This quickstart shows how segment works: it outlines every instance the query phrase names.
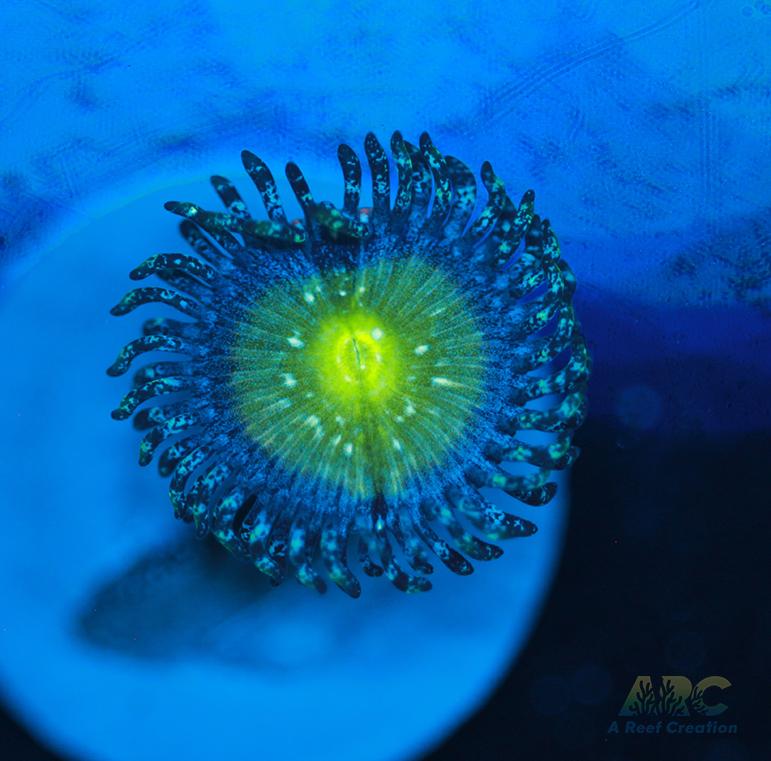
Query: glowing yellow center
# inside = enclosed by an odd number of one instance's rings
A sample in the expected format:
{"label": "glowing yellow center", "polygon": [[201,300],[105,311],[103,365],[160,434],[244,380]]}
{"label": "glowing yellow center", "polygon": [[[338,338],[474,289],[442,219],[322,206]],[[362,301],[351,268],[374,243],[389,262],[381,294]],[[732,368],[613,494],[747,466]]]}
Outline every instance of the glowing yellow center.
{"label": "glowing yellow center", "polygon": [[400,364],[397,342],[377,318],[361,310],[357,310],[348,316],[331,318],[322,325],[317,339],[310,348],[314,363],[319,370],[321,386],[325,394],[348,404],[365,401],[372,403],[383,402],[395,392]]}
{"label": "glowing yellow center", "polygon": [[298,469],[306,478],[318,478],[360,498],[400,494],[417,475],[443,464],[449,450],[461,443],[464,432],[482,397],[485,367],[482,338],[470,303],[443,272],[414,257],[384,260],[353,270],[332,271],[295,283],[279,283],[256,301],[238,330],[232,356],[234,361],[232,383],[237,409],[249,435],[289,467]]}

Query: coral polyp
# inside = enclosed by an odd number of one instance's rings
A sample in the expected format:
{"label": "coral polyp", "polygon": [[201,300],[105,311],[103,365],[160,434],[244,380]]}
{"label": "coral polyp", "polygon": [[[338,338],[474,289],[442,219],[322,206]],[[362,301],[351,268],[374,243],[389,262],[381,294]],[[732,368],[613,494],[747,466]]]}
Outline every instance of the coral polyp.
{"label": "coral polyp", "polygon": [[304,218],[291,221],[282,207],[274,177],[263,161],[245,150],[242,161],[265,206],[268,219],[256,220],[231,182],[216,175],[211,182],[227,211],[208,211],[192,203],[168,202],[166,208],[184,218],[179,229],[194,253],[154,254],[131,273],[132,279],[156,278],[160,284],[131,290],[111,311],[118,316],[150,302],[171,306],[188,319],[157,318],[145,322],[142,336],[127,344],[107,373],[123,375],[134,359],[147,353],[170,352],[177,357],[144,365],[113,415],[147,431],[140,445],[140,464],[148,464],[160,448],[159,471],[170,478],[170,496],[177,518],[194,523],[200,537],[209,534],[278,583],[289,575],[322,592],[327,578],[352,597],[362,589],[351,567],[357,562],[367,575],[386,575],[397,588],[410,592],[430,589],[431,555],[459,575],[472,573],[470,560],[491,561],[503,552],[492,541],[534,534],[537,526],[492,504],[489,494],[495,489],[526,505],[545,505],[557,491],[551,472],[569,466],[578,454],[571,437],[584,418],[590,358],[571,302],[576,283],[548,222],[535,214],[532,190],[515,206],[487,161],[480,171],[488,199],[477,209],[477,186],[472,172],[460,160],[440,154],[426,133],[415,147],[395,132],[391,141],[393,177],[386,152],[372,133],[364,141],[372,182],[371,206],[361,205],[362,168],[354,151],[344,144],[338,151],[345,186],[342,205],[315,201],[300,169],[290,162],[285,171]]}

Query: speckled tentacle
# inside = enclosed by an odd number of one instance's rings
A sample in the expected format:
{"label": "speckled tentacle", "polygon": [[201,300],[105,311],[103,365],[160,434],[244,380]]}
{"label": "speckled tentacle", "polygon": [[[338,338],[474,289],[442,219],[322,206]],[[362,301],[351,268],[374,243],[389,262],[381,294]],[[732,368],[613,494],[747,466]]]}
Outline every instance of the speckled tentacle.
{"label": "speckled tentacle", "polygon": [[421,152],[418,147],[404,140],[404,145],[409,156],[412,170],[411,186],[412,190],[412,201],[410,209],[410,224],[420,227],[424,224],[430,200],[432,187],[432,180],[430,171],[424,160]]}
{"label": "speckled tentacle", "polygon": [[393,210],[390,217],[391,231],[396,232],[401,230],[409,214],[412,204],[413,193],[412,184],[412,177],[413,171],[411,159],[401,134],[397,130],[391,138],[391,148],[397,172],[397,190]]}
{"label": "speckled tentacle", "polygon": [[361,165],[358,157],[351,147],[345,144],[341,144],[338,149],[338,158],[342,169],[344,182],[343,212],[347,215],[358,219],[358,214],[361,192],[361,182],[362,174]]}
{"label": "speckled tentacle", "polygon": [[490,162],[483,162],[480,174],[484,186],[488,194],[488,200],[484,207],[469,229],[467,235],[473,245],[479,245],[491,231],[499,218],[505,206],[507,198],[503,182],[494,172]]}
{"label": "speckled tentacle", "polygon": [[490,442],[485,449],[485,456],[494,463],[507,462],[523,462],[549,470],[560,470],[572,465],[578,454],[578,449],[570,445],[571,439],[570,435],[563,434],[547,445],[536,445],[515,439],[508,442],[506,446]]}
{"label": "speckled tentacle", "polygon": [[121,351],[115,361],[107,370],[108,375],[116,377],[125,373],[136,358],[142,354],[154,351],[188,354],[195,352],[195,347],[183,339],[175,336],[161,334],[144,336],[128,343]]}
{"label": "speckled tentacle", "polygon": [[210,516],[210,531],[226,549],[238,557],[244,558],[248,557],[244,532],[244,522],[253,497],[243,485],[242,481],[235,480],[221,490],[220,496],[213,500]]}
{"label": "speckled tentacle", "polygon": [[176,309],[184,314],[193,317],[203,316],[203,307],[188,296],[168,288],[150,287],[143,287],[128,292],[110,311],[115,316],[120,316],[130,313],[139,306],[150,303],[160,303]]}
{"label": "speckled tentacle", "polygon": [[445,156],[445,162],[452,187],[452,200],[448,218],[445,227],[445,236],[450,239],[455,239],[461,236],[472,216],[476,203],[476,193],[477,187],[475,178],[472,171],[462,162],[453,156]]}
{"label": "speckled tentacle", "polygon": [[503,552],[501,548],[483,541],[466,530],[459,519],[453,503],[449,500],[440,500],[432,503],[424,509],[428,520],[438,519],[445,527],[459,549],[473,559],[483,561],[493,560],[501,556]]}
{"label": "speckled tentacle", "polygon": [[212,442],[199,443],[187,453],[176,463],[169,487],[169,495],[176,517],[188,522],[193,521],[193,514],[188,504],[187,493],[188,482],[192,476],[208,459],[214,449]]}
{"label": "speckled tentacle", "polygon": [[155,274],[162,273],[172,270],[182,272],[194,277],[200,282],[211,284],[216,278],[216,270],[195,257],[182,254],[157,254],[150,257],[128,274],[132,280],[140,280]]}
{"label": "speckled tentacle", "polygon": [[229,214],[242,219],[250,219],[251,217],[247,206],[237,189],[229,179],[218,175],[211,176],[211,184],[227,210]]}
{"label": "speckled tentacle", "polygon": [[371,132],[366,135],[365,142],[365,150],[372,178],[372,214],[371,218],[372,224],[378,228],[382,229],[388,220],[390,203],[390,174],[387,154],[375,135]]}
{"label": "speckled tentacle", "polygon": [[450,208],[451,190],[449,173],[444,158],[434,145],[428,133],[423,133],[420,138],[420,148],[422,156],[432,175],[434,189],[433,202],[428,224],[438,229],[442,226],[446,219]]}
{"label": "speckled tentacle", "polygon": [[282,571],[279,564],[270,555],[268,551],[268,542],[272,527],[272,517],[269,511],[264,507],[264,503],[256,501],[243,523],[242,536],[248,549],[248,553],[253,563],[258,570],[269,577],[274,583],[278,583],[282,577]]}
{"label": "speckled tentacle", "polygon": [[318,551],[320,536],[318,516],[312,513],[308,515],[303,515],[296,520],[289,533],[288,540],[288,559],[294,570],[295,577],[303,585],[322,593],[326,591],[326,584],[319,574],[313,567],[314,558]]}
{"label": "speckled tentacle", "polygon": [[423,576],[411,574],[404,570],[396,559],[384,525],[378,525],[376,520],[371,530],[372,540],[382,564],[384,574],[397,589],[409,593],[422,592],[430,590],[432,586],[431,582]]}
{"label": "speckled tentacle", "polygon": [[155,452],[159,446],[171,437],[185,432],[199,424],[202,418],[197,414],[185,411],[162,420],[142,439],[140,446],[139,465],[146,466],[151,462]]}
{"label": "speckled tentacle", "polygon": [[150,381],[129,391],[116,409],[112,413],[112,417],[117,420],[127,419],[141,403],[155,397],[182,392],[193,388],[193,382],[187,377],[167,377]]}
{"label": "speckled tentacle", "polygon": [[425,546],[452,572],[464,576],[473,573],[473,566],[456,550],[436,533],[428,522],[427,523],[419,513],[413,517],[412,531],[419,536]]}
{"label": "speckled tentacle", "polygon": [[240,467],[240,461],[219,461],[211,462],[204,471],[197,476],[186,496],[186,510],[192,517],[195,524],[197,533],[201,536],[207,535],[211,528],[211,518],[215,497]]}
{"label": "speckled tentacle", "polygon": [[284,210],[282,206],[277,186],[272,174],[265,163],[251,152],[244,150],[241,155],[243,166],[259,192],[269,220],[280,225],[287,225],[288,221]]}
{"label": "speckled tentacle", "polygon": [[322,531],[320,543],[321,555],[330,580],[351,597],[358,598],[361,594],[361,588],[360,583],[347,565],[346,554],[350,527],[346,526],[342,533],[333,527],[328,526]]}
{"label": "speckled tentacle", "polygon": [[533,523],[499,509],[486,502],[480,495],[462,491],[456,488],[450,488],[447,494],[448,499],[453,506],[470,520],[489,537],[494,540],[498,540],[532,535],[538,529]]}

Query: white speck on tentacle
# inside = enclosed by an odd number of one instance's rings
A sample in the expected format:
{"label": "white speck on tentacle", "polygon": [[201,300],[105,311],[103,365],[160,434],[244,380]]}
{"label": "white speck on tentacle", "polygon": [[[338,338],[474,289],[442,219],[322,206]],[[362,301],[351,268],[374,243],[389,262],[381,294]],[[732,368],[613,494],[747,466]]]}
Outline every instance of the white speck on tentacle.
{"label": "white speck on tentacle", "polygon": [[419,356],[421,356],[426,353],[429,349],[429,345],[423,344],[418,346],[414,349],[414,353]]}
{"label": "white speck on tentacle", "polygon": [[296,334],[287,339],[288,343],[294,348],[303,348],[305,345],[303,341],[299,338],[300,337]]}

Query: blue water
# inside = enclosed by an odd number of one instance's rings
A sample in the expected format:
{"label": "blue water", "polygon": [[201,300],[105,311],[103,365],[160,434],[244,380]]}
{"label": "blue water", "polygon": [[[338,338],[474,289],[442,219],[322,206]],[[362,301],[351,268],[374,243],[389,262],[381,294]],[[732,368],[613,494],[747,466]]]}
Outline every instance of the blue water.
{"label": "blue water", "polygon": [[507,554],[506,564],[415,601],[377,589],[359,602],[254,587],[177,531],[156,476],[134,466],[136,434],[108,420],[118,392],[103,370],[136,326],[109,318],[106,311],[128,287],[127,271],[149,253],[181,247],[161,202],[179,194],[214,205],[204,178],[215,171],[244,184],[237,156],[247,146],[279,170],[286,159],[299,162],[317,195],[338,201],[341,189],[334,151],[342,140],[359,149],[369,129],[385,140],[395,128],[413,141],[427,129],[438,147],[476,168],[488,158],[514,197],[532,186],[538,209],[551,219],[579,283],[577,305],[595,358],[591,414],[637,432],[768,431],[771,412],[764,395],[771,372],[771,207],[767,196],[771,167],[771,6],[760,0],[661,0],[627,3],[593,0],[532,3],[318,3],[170,2],[163,4],[41,0],[0,6],[0,321],[4,345],[2,481],[5,485],[0,573],[6,617],[0,631],[0,689],[9,709],[52,748],[81,758],[255,757],[390,759],[414,757],[439,740],[482,703],[527,640],[558,560],[568,499],[540,514],[538,537]]}

